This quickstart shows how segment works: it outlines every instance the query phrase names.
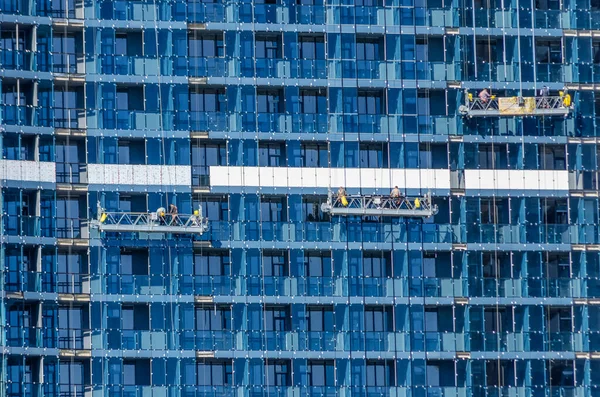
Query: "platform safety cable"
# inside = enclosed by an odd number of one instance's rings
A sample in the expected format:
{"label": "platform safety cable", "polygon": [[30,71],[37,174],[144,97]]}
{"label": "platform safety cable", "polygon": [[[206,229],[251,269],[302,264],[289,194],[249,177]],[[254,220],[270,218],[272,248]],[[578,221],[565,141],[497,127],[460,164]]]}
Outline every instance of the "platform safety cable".
{"label": "platform safety cable", "polygon": [[[62,72],[68,75],[65,80],[64,87],[60,90],[62,95],[60,96],[61,100],[60,106],[63,113],[63,118],[62,122],[66,122],[67,125],[61,126],[70,132],[66,135],[66,139],[62,146],[64,166],[68,173],[66,176],[68,184],[73,184],[72,165],[70,161],[70,152],[71,118],[71,110],[68,106],[68,98],[71,94],[69,90],[69,82],[72,71],[71,68],[74,66],[75,68],[74,72],[77,73],[77,55],[74,48],[75,66],[71,64],[71,60],[68,43],[69,39],[67,29],[68,24],[64,24],[61,39],[60,58],[64,64],[65,70]],[[66,232],[67,236],[74,240],[79,234],[79,238],[84,238],[81,234],[81,221],[78,213],[76,221],[71,216],[76,214],[70,214],[68,209],[65,210],[65,223],[68,228]],[[76,294],[77,289],[75,286],[75,277],[78,275],[74,273],[69,273],[69,266],[67,266],[67,283],[66,290],[72,289],[71,293]],[[69,348],[77,349],[76,336],[74,332],[70,335],[71,322],[68,320],[67,331],[67,341]],[[72,259],[73,247],[70,243],[68,246],[68,262]],[[72,301],[68,304],[69,316],[74,312],[74,302]],[[75,358],[71,356],[69,370],[70,372],[75,363]],[[67,190],[67,201],[71,202],[71,189]],[[69,9],[65,3],[66,20],[69,20]],[[54,46],[55,40],[52,40],[52,52],[56,53]],[[77,223],[77,229],[80,233],[76,234],[75,222]],[[38,140],[38,156],[39,154],[39,138]],[[54,101],[56,101],[56,95],[54,95]],[[38,207],[42,203],[36,203]],[[74,384],[75,392],[76,397],[76,387]],[[69,342],[71,335],[73,339]],[[53,86],[53,91],[57,88]],[[65,120],[65,111],[67,112]],[[89,248],[88,250],[88,258],[89,256]],[[78,102],[75,99],[75,104]],[[53,119],[56,123],[56,118]],[[41,195],[38,197],[41,199]],[[58,316],[58,312],[55,314]]]}
{"label": "platform safety cable", "polygon": [[[265,270],[263,244],[264,238],[263,231],[264,229],[262,213],[262,207],[261,203],[264,198],[257,190],[258,215],[260,220],[257,223],[259,227],[258,233],[259,237],[259,259],[261,262],[261,284],[260,284],[262,300],[261,311],[262,324],[263,328],[262,336],[263,350],[265,358],[265,363],[263,367],[263,371],[265,376],[265,386],[266,396],[270,397],[269,361],[266,311]],[[254,101],[254,105],[256,110],[255,131],[255,139],[257,151],[258,175],[258,185],[261,186],[260,148],[258,109],[258,96],[255,90]],[[275,113],[277,117],[279,112],[271,112],[272,103],[267,100],[268,112],[269,119]],[[252,27],[256,28],[256,9],[252,6]],[[254,76],[257,76],[257,63],[253,61],[253,68]],[[256,31],[253,29],[253,39],[256,38]],[[274,325],[275,320],[274,315],[272,320]],[[272,222],[271,229],[272,231],[274,222]],[[277,337],[276,331],[273,331]],[[269,91],[267,95],[271,94]],[[284,210],[282,204],[282,211]]]}
{"label": "platform safety cable", "polygon": [[[222,321],[222,318],[218,317],[217,311],[217,305],[213,303],[214,317],[210,319],[210,314],[206,314],[208,306],[199,306],[204,326],[206,329],[207,318],[208,316],[208,328],[212,330],[212,323],[218,318]],[[197,284],[196,267],[196,255],[195,250],[192,250],[193,261],[192,262],[192,271],[191,282],[193,293],[196,293]],[[208,362],[206,358],[202,358],[201,363],[203,364],[202,379],[202,384],[207,385],[207,366],[212,375],[212,363]],[[199,339],[203,340],[205,336],[208,332],[210,335],[212,349],[215,350],[213,335],[214,334],[210,331],[202,330],[200,331],[202,334]],[[196,52],[196,58],[194,63],[195,77],[199,77],[199,58]],[[196,322],[199,321],[195,318],[194,329],[194,348],[199,349],[196,345],[198,338],[198,331],[196,328]],[[198,40],[197,29],[193,29],[194,46],[198,46]],[[193,12],[194,18],[197,14],[198,2],[193,0]],[[201,262],[205,259],[204,256],[203,247],[201,244],[200,248],[199,261]],[[212,276],[207,276],[209,277],[211,293],[214,294],[214,284],[212,281]],[[194,109],[192,106],[192,95],[189,95],[189,108]],[[195,305],[193,309],[195,317],[197,317],[198,309]],[[205,148],[199,147],[199,151],[204,150],[205,162],[206,164],[206,152]],[[196,365],[196,380],[199,376],[198,371],[198,365]],[[190,138],[191,149],[193,159],[193,153],[192,138]],[[193,193],[192,196],[192,214],[194,213],[193,198]],[[202,195],[200,192],[200,204],[202,199]],[[201,286],[205,285],[201,280],[200,285]],[[205,345],[203,341],[202,346],[203,350]],[[189,117],[190,123],[193,117]],[[182,271],[181,266],[178,271]],[[194,171],[193,166],[192,168],[192,174]],[[194,96],[197,98],[200,96],[196,95]],[[158,50],[157,52],[157,60],[158,58]],[[203,212],[200,216],[204,216]],[[205,278],[201,274],[200,277]],[[191,130],[195,129],[190,127]],[[167,199],[167,205],[169,204]]]}
{"label": "platform safety cable", "polygon": [[[161,172],[161,176],[166,172],[168,180],[171,181],[171,175],[167,168],[167,157],[165,141],[166,133],[164,129],[163,116],[163,111],[162,82],[161,77],[162,73],[161,66],[161,59],[159,49],[158,13],[157,0],[152,0],[153,4],[153,9],[152,16],[154,24],[155,45],[157,68],[158,94],[158,103],[159,113],[158,128],[161,135],[162,162],[163,172]],[[171,343],[174,347],[176,342],[175,333],[175,318],[174,311],[176,298],[174,294],[172,282],[168,288],[169,302],[169,306],[171,321]],[[172,253],[173,244],[169,241],[162,240],[166,243],[169,272],[172,276],[175,267],[173,262]],[[172,188],[172,184],[165,185],[165,179],[161,177],[161,188],[163,188],[165,193],[166,204],[165,208],[169,208],[169,188]],[[178,239],[173,239],[176,245]],[[173,198],[177,197],[173,193]]]}
{"label": "platform safety cable", "polygon": [[476,21],[476,17],[475,0],[471,0],[472,4],[472,15],[473,21],[472,19],[473,31],[473,48],[474,52],[473,59],[475,79],[477,82],[478,76],[477,55],[477,35],[476,31],[477,27]]}

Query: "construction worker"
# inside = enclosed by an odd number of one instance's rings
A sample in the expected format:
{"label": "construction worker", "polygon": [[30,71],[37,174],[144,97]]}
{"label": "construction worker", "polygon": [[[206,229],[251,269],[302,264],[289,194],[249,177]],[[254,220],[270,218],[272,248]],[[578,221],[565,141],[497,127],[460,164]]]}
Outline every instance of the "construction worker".
{"label": "construction worker", "polygon": [[174,204],[170,204],[170,208],[169,213],[171,216],[171,223],[175,225],[178,217],[178,209]]}
{"label": "construction worker", "polygon": [[479,94],[478,96],[482,103],[484,103],[484,104],[488,102],[490,98],[490,95],[487,89],[488,88],[484,88]]}
{"label": "construction worker", "polygon": [[418,209],[421,207],[421,203],[419,198],[417,198],[419,197],[415,198],[414,202],[414,206],[417,210]]}
{"label": "construction worker", "polygon": [[540,107],[545,108],[549,108],[550,106],[549,99],[548,99],[550,92],[548,87],[547,86],[543,86],[539,93],[542,98],[541,102]]}
{"label": "construction worker", "polygon": [[163,207],[159,207],[156,212],[157,218],[159,222],[160,223],[164,224],[165,223],[165,219],[166,209]]}
{"label": "construction worker", "polygon": [[191,223],[194,226],[200,226],[199,211],[200,210],[194,210],[193,215],[190,217]]}
{"label": "construction worker", "polygon": [[348,204],[348,201],[346,197],[347,195],[345,190],[341,185],[340,188],[338,190],[337,195],[338,199],[342,204],[345,208]]}
{"label": "construction worker", "polygon": [[395,186],[392,190],[390,194],[390,196],[393,200],[392,201],[393,205],[396,207],[400,205],[400,201],[399,199],[401,195],[398,186]]}

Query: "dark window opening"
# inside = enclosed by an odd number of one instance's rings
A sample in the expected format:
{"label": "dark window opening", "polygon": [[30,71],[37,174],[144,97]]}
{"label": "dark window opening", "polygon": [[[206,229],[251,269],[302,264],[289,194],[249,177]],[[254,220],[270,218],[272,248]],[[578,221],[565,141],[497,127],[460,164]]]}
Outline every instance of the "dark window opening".
{"label": "dark window opening", "polygon": [[329,167],[329,148],[327,143],[301,143],[301,149],[302,167]]}
{"label": "dark window opening", "polygon": [[146,386],[150,385],[151,378],[150,359],[136,359],[134,360],[123,360],[123,384],[127,386]]}
{"label": "dark window opening", "polygon": [[121,249],[120,258],[121,270],[121,274],[126,275],[135,275],[133,276],[148,275],[149,273],[149,254],[147,250],[137,250]]}
{"label": "dark window opening", "polygon": [[189,48],[188,50],[190,58],[207,58],[224,57],[224,42],[222,34],[203,34],[194,33],[189,35]]}
{"label": "dark window opening", "polygon": [[265,364],[265,370],[267,379],[269,379],[269,385],[281,387],[290,386],[291,384],[290,365],[288,361],[277,361],[270,361]]}
{"label": "dark window opening", "polygon": [[262,259],[263,263],[263,275],[265,276],[284,277],[289,275],[289,268],[288,255],[287,251],[264,251]]}
{"label": "dark window opening", "polygon": [[384,93],[381,91],[358,91],[358,115],[379,115],[384,114]]}
{"label": "dark window opening", "polygon": [[195,326],[197,331],[223,331],[232,329],[232,314],[231,307],[225,306],[212,305],[210,306],[197,306],[195,312],[196,317]]}
{"label": "dark window opening", "polygon": [[333,271],[332,266],[331,253],[327,252],[307,251],[304,256],[304,261],[306,269],[306,275],[309,277],[332,277],[332,273]]}
{"label": "dark window opening", "polygon": [[286,165],[286,146],[285,142],[269,143],[259,142],[259,166],[266,167],[280,167]]}
{"label": "dark window opening", "polygon": [[327,114],[327,98],[325,92],[320,90],[315,90],[305,89],[300,91],[299,102],[300,100],[300,112],[303,114]]}
{"label": "dark window opening", "polygon": [[364,313],[365,327],[365,332],[389,332],[393,331],[393,311],[391,307],[387,306],[367,306]]}
{"label": "dark window opening", "polygon": [[290,331],[291,327],[289,307],[285,306],[272,306],[266,308],[264,312],[266,331]]}
{"label": "dark window opening", "polygon": [[287,219],[286,212],[285,197],[276,197],[262,196],[260,204],[260,218],[262,222],[283,222]]}
{"label": "dark window opening", "polygon": [[389,387],[395,385],[395,366],[393,361],[377,361],[367,361],[366,370],[366,387]]}
{"label": "dark window opening", "polygon": [[330,332],[334,331],[334,316],[333,307],[327,306],[322,307],[320,306],[315,307],[310,305],[307,309],[308,321],[308,330],[312,332]]}
{"label": "dark window opening", "polygon": [[226,276],[231,274],[231,260],[228,252],[222,252],[204,251],[194,255],[194,275],[199,276]]}
{"label": "dark window opening", "polygon": [[145,304],[135,304],[131,305],[123,305],[121,310],[122,322],[122,330],[149,330],[150,328],[149,306]]}
{"label": "dark window opening", "polygon": [[535,50],[536,60],[537,63],[562,63],[562,46],[560,41],[546,41],[540,40],[536,42]]}
{"label": "dark window opening", "polygon": [[327,199],[324,197],[319,197],[303,196],[302,200],[302,211],[304,216],[304,220],[308,222],[330,222],[330,217],[329,213],[321,211],[321,204]]}
{"label": "dark window opening", "polygon": [[360,168],[388,168],[388,153],[387,144],[383,143],[360,143],[359,151],[360,159]]}
{"label": "dark window opening", "polygon": [[282,58],[282,54],[281,35],[269,35],[265,36],[257,35],[255,42],[255,54],[256,58],[269,59],[278,59]]}
{"label": "dark window opening", "polygon": [[199,386],[229,386],[233,384],[233,366],[231,361],[227,360],[209,360],[207,361],[202,361],[197,363],[196,370],[197,375],[196,378],[196,384]]}
{"label": "dark window opening", "polygon": [[325,60],[325,45],[323,36],[311,35],[303,35],[299,37],[300,55],[299,59],[304,60]]}
{"label": "dark window opening", "polygon": [[335,385],[335,367],[333,361],[327,361],[315,360],[313,361],[309,361],[307,367],[307,374],[309,386],[314,387],[330,387]]}
{"label": "dark window opening", "polygon": [[362,38],[358,37],[356,43],[356,61],[378,61],[384,59],[384,47],[382,38]]}

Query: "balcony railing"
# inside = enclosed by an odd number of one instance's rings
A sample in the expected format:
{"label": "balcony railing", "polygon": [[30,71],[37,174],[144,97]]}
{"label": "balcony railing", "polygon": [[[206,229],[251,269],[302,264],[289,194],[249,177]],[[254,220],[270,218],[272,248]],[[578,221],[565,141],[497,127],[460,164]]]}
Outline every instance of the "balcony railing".
{"label": "balcony railing", "polygon": [[77,184],[81,182],[80,173],[81,175],[82,168],[86,167],[86,164],[77,162],[56,162],[56,183],[64,183]]}
{"label": "balcony railing", "polygon": [[58,328],[58,349],[85,349],[84,336],[91,331],[78,328]]}

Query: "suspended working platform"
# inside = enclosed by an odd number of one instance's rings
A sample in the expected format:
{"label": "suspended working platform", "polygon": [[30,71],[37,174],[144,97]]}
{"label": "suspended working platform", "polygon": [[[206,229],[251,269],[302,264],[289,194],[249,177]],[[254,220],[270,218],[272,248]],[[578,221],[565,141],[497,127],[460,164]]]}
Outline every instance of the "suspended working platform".
{"label": "suspended working platform", "polygon": [[200,235],[208,230],[208,219],[202,217],[198,211],[194,214],[190,215],[182,214],[172,214],[161,211],[146,213],[108,212],[99,207],[97,219],[92,220],[92,225],[102,232],[120,232],[125,233],[132,232],[155,233],[194,234]]}
{"label": "suspended working platform", "polygon": [[429,217],[437,214],[438,210],[437,205],[432,204],[431,196],[428,194],[422,197],[409,198],[407,197],[397,197],[374,195],[359,195],[333,196],[330,191],[327,202],[321,205],[322,211],[332,215],[353,216],[379,216],[402,217]]}
{"label": "suspended working platform", "polygon": [[488,117],[493,116],[497,117],[508,116],[568,116],[573,109],[570,95],[562,92],[557,96],[523,97],[497,97],[493,95],[486,99],[483,99],[478,97],[474,98],[472,93],[467,92],[465,96],[465,104],[459,107],[459,111],[462,115],[470,117]]}

